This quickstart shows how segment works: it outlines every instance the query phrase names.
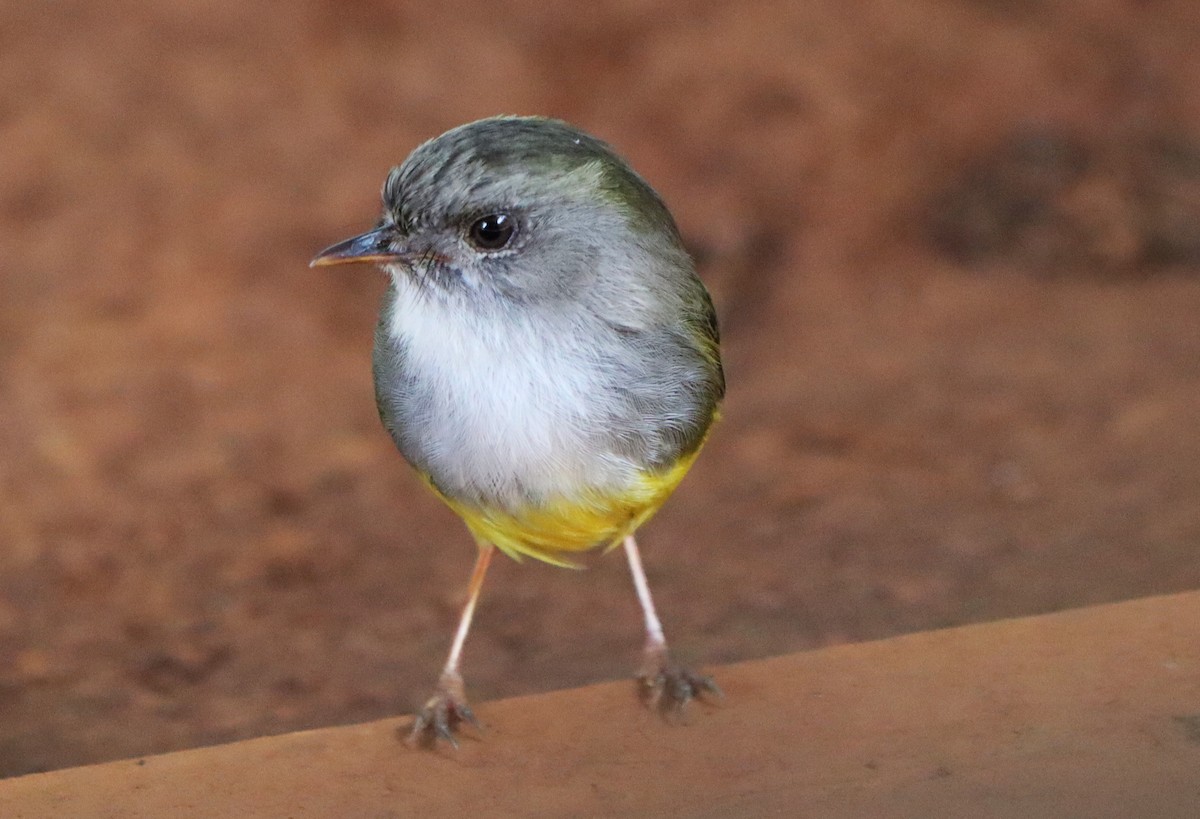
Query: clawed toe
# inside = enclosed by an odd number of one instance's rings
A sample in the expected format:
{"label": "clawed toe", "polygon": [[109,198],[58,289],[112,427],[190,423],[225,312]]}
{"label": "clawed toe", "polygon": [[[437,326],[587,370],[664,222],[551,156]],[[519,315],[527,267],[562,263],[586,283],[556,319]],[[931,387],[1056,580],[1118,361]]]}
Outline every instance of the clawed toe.
{"label": "clawed toe", "polygon": [[456,732],[463,723],[469,724],[477,731],[481,731],[482,727],[466,700],[461,678],[442,678],[435,693],[415,717],[407,739],[408,744],[431,749],[439,739],[448,742],[453,748],[458,749]]}
{"label": "clawed toe", "polygon": [[680,715],[689,701],[699,698],[705,699],[709,696],[718,699],[724,699],[724,694],[711,676],[697,674],[685,668],[664,663],[644,671],[638,678],[640,699],[650,708],[658,711],[665,716]]}

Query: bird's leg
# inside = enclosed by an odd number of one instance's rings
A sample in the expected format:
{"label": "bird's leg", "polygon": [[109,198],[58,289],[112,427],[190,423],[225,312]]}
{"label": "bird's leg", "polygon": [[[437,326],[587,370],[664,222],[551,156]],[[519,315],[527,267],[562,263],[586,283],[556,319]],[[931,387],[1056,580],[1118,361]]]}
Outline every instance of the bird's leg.
{"label": "bird's leg", "polygon": [[711,677],[696,674],[687,669],[672,664],[661,623],[656,612],[635,539],[630,535],[624,539],[624,547],[639,600],[644,614],[646,637],[642,666],[638,674],[639,694],[648,707],[657,709],[665,715],[680,712],[690,699],[708,693],[722,698],[722,692]]}
{"label": "bird's leg", "polygon": [[439,679],[435,693],[416,716],[408,738],[408,742],[428,746],[443,738],[454,747],[458,747],[454,732],[462,722],[467,722],[478,730],[480,726],[465,697],[463,680],[459,670],[461,654],[487,570],[495,548],[492,544],[482,544],[469,582],[467,597],[447,660]]}

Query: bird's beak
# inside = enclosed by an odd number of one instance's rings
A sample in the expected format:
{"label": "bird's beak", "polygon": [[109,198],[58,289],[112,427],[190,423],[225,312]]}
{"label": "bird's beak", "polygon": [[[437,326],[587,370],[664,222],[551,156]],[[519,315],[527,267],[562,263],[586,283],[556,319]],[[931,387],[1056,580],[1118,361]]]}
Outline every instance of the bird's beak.
{"label": "bird's beak", "polygon": [[410,254],[403,250],[394,250],[391,245],[396,237],[396,228],[391,225],[386,225],[337,243],[321,251],[310,261],[310,267],[326,266],[360,262],[397,262],[410,258]]}

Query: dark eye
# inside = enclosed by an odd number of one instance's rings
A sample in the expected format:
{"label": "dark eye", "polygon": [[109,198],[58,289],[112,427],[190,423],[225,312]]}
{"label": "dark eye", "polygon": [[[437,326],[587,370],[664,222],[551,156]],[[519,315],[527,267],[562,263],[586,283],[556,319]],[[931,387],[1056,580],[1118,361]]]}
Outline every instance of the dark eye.
{"label": "dark eye", "polygon": [[492,213],[476,219],[470,226],[468,230],[468,238],[472,245],[481,250],[495,251],[503,248],[508,245],[514,234],[517,221],[506,213]]}

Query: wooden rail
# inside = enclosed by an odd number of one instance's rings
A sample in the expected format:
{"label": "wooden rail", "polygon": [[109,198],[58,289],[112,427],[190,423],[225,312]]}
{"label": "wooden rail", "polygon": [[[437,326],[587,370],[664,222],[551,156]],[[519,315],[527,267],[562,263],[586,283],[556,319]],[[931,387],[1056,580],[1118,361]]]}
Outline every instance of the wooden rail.
{"label": "wooden rail", "polygon": [[686,724],[671,725],[638,708],[630,683],[615,683],[479,705],[487,730],[481,741],[466,739],[460,751],[414,752],[396,739],[407,718],[305,732],[0,781],[0,817],[233,817],[574,816],[1063,817],[1200,817],[1200,593],[1189,593],[839,647],[717,669],[728,698],[723,706],[695,708]]}

